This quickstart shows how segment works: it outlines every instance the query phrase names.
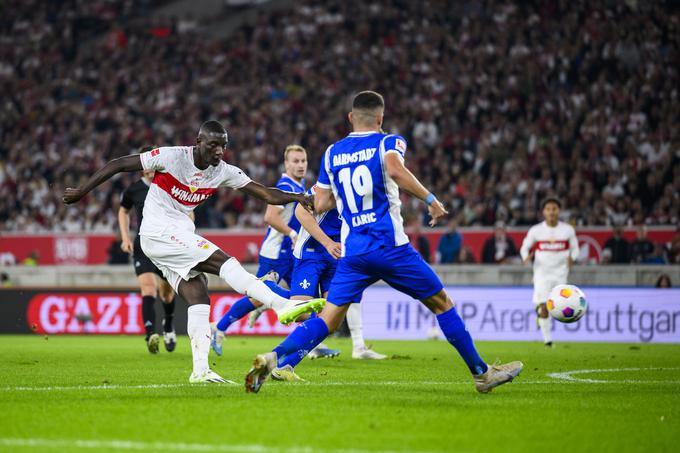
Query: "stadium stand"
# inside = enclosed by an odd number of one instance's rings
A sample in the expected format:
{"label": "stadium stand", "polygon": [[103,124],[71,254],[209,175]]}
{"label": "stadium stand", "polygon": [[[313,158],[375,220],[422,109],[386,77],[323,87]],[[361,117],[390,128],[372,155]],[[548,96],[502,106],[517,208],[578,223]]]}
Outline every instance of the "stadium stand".
{"label": "stadium stand", "polygon": [[[256,27],[245,25],[221,41],[201,34],[201,23],[189,25],[177,19],[149,19],[148,11],[162,2],[96,1],[41,2],[13,0],[0,5],[0,231],[112,232],[121,189],[136,176],[125,175],[97,189],[85,203],[67,208],[59,201],[63,187],[77,184],[108,159],[130,153],[144,144],[192,144],[198,126],[205,118],[218,118],[228,126],[231,136],[229,159],[255,179],[272,184],[280,172],[280,154],[286,144],[300,142],[310,151],[310,181],[314,181],[319,158],[327,145],[346,133],[347,100],[352,93],[367,88],[383,91],[387,99],[386,130],[404,135],[409,142],[407,163],[452,209],[460,226],[492,225],[500,219],[510,226],[534,224],[540,200],[550,194],[565,200],[564,216],[577,225],[679,224],[680,218],[680,104],[679,100],[680,12],[675,2],[512,2],[304,1],[287,11],[261,14]],[[236,192],[223,191],[196,214],[199,227],[261,227],[263,207]],[[404,214],[415,219],[423,215],[423,203],[408,199]]]}

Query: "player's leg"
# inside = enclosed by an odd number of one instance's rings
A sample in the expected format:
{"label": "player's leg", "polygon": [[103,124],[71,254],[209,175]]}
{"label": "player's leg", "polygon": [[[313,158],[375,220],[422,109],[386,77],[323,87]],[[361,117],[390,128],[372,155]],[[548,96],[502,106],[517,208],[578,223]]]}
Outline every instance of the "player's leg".
{"label": "player's leg", "polygon": [[349,328],[353,346],[352,359],[371,360],[378,360],[387,359],[386,355],[378,353],[366,345],[363,336],[363,331],[361,309],[361,305],[357,303],[354,303],[349,306],[346,316],[347,323]]}
{"label": "player's leg", "polygon": [[540,276],[535,276],[534,281],[534,293],[533,300],[535,305],[537,317],[537,323],[542,333],[544,344],[548,347],[552,347],[553,344],[552,340],[551,325],[551,321],[547,307],[547,301],[551,288],[557,284],[554,281]]}
{"label": "player's leg", "polygon": [[313,317],[300,324],[281,344],[274,348],[272,352],[256,356],[252,367],[246,376],[246,391],[256,393],[280,360],[284,360],[292,354],[296,354],[300,360],[325,339],[328,335],[336,330],[344,318],[349,304],[353,301],[360,301],[365,288],[375,282],[377,278],[364,272],[363,266],[364,256],[344,257],[339,263],[328,294],[329,302],[317,317]]}
{"label": "player's leg", "polygon": [[278,295],[253,275],[247,272],[236,259],[227,255],[221,249],[216,249],[209,258],[197,264],[193,269],[200,272],[206,272],[218,275],[237,292],[248,296],[275,310],[280,322],[287,324],[292,322],[304,313],[315,312],[321,309],[326,301],[322,299],[314,299],[302,302],[293,302]]}
{"label": "player's leg", "polygon": [[137,278],[142,298],[142,318],[145,330],[145,339],[149,352],[154,354],[158,352],[159,348],[160,336],[156,333],[155,326],[156,315],[155,308],[155,303],[158,290],[156,276],[153,272],[144,272],[136,276]]}
{"label": "player's leg", "polygon": [[381,278],[391,286],[400,291],[422,302],[436,317],[438,323],[446,339],[457,351],[471,372],[476,387],[479,392],[485,393],[497,386],[510,381],[519,374],[523,366],[522,362],[513,362],[503,365],[488,366],[481,358],[463,321],[445,290],[440,280],[433,270],[411,246],[407,245],[384,250],[376,258],[383,263],[380,269],[382,273]]}
{"label": "player's leg", "polygon": [[[290,258],[272,260],[260,257],[260,265],[257,276],[259,277],[262,269],[269,269],[278,275],[277,284],[280,288],[287,290],[291,288],[290,284],[292,276],[295,259],[291,256]],[[256,309],[250,312],[248,319],[248,326],[253,328],[259,318],[268,308],[260,304],[256,304]],[[286,298],[290,296],[282,296]]]}
{"label": "player's leg", "polygon": [[175,350],[176,346],[176,333],[174,327],[174,314],[176,302],[176,295],[170,284],[163,278],[160,278],[159,285],[159,297],[161,300],[164,312],[163,325],[163,338],[166,351],[171,352]]}
{"label": "player's leg", "polygon": [[193,363],[192,373],[190,377],[190,383],[222,383],[227,382],[209,368],[208,359],[210,344],[210,327],[209,323],[210,303],[207,284],[207,278],[202,273],[186,280],[178,278],[174,279],[178,292],[189,305],[187,313],[187,331],[190,339]]}
{"label": "player's leg", "polygon": [[[217,355],[221,357],[223,350],[223,344],[225,337],[226,331],[233,323],[238,321],[250,313],[257,307],[262,306],[261,303],[247,296],[245,296],[235,302],[218,322],[211,324],[211,346]],[[289,291],[278,286],[275,282],[278,276],[276,272],[270,272],[260,279],[274,292],[285,299],[289,298]]]}
{"label": "player's leg", "polygon": [[344,318],[347,309],[347,305],[339,306],[329,303],[324,308],[319,314],[303,322],[280,344],[271,352],[256,356],[252,367],[246,376],[245,383],[246,392],[257,393],[266,379],[273,370],[279,366],[279,358],[284,359],[290,355],[295,354],[301,360],[310,351],[323,341],[329,334],[335,331]]}

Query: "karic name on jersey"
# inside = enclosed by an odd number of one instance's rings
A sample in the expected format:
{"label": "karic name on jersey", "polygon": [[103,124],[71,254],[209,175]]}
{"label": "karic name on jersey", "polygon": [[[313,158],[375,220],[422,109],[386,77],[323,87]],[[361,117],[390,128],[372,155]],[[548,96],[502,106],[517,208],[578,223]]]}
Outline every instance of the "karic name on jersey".
{"label": "karic name on jersey", "polygon": [[200,188],[193,186],[188,186],[182,183],[175,178],[171,174],[157,171],[152,182],[168,194],[174,199],[180,203],[186,205],[198,205],[214,194],[218,188]]}
{"label": "karic name on jersey", "polygon": [[540,251],[553,252],[559,252],[564,251],[569,249],[569,242],[566,240],[551,240],[549,241],[537,241],[536,246],[536,250]]}

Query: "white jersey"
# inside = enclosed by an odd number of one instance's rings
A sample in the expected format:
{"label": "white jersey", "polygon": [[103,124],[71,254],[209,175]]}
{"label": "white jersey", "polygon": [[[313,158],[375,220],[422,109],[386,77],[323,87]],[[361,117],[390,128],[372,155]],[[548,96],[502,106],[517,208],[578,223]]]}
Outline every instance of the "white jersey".
{"label": "white jersey", "polygon": [[570,225],[561,221],[554,227],[549,227],[545,221],[530,228],[521,246],[520,253],[523,261],[529,256],[532,249],[535,249],[533,269],[534,269],[534,280],[548,276],[552,276],[566,280],[569,271],[568,260],[570,256],[575,261],[579,254],[579,249],[574,228]]}
{"label": "white jersey", "polygon": [[176,147],[162,147],[140,154],[143,170],[156,170],[144,204],[143,217],[139,235],[159,235],[168,228],[195,231],[195,226],[189,216],[190,212],[216,192],[219,187],[238,189],[248,184],[251,180],[242,170],[223,161],[216,166],[200,169],[194,165],[193,146],[178,146]]}

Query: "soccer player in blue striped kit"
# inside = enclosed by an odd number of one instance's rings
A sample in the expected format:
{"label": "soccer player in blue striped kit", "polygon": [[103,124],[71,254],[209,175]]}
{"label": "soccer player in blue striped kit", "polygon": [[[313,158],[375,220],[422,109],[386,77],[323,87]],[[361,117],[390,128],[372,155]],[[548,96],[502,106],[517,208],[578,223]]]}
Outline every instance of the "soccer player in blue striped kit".
{"label": "soccer player in blue striped kit", "polygon": [[420,301],[435,314],[440,327],[448,341],[455,347],[470,371],[477,391],[487,393],[495,387],[511,381],[521,372],[523,364],[517,361],[498,365],[489,365],[479,356],[470,335],[438,277],[411,246],[404,230],[400,209],[399,188],[424,201],[428,206],[432,226],[447,213],[444,207],[418,180],[404,165],[407,143],[401,136],[381,133],[385,106],[383,97],[376,92],[364,91],[355,96],[348,117],[353,129],[349,136],[328,147],[322,159],[314,202],[317,215],[336,206],[343,220],[341,231],[342,255],[329,290],[326,306],[319,315],[302,323],[278,346],[271,352],[257,355],[245,380],[246,392],[258,392],[272,370],[289,357],[302,358],[339,326],[351,303],[359,303],[366,288],[381,279],[394,288]]}

